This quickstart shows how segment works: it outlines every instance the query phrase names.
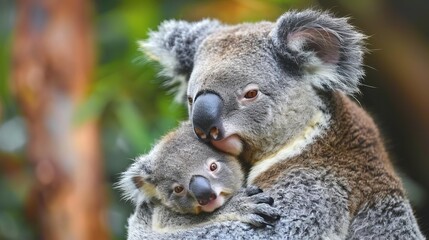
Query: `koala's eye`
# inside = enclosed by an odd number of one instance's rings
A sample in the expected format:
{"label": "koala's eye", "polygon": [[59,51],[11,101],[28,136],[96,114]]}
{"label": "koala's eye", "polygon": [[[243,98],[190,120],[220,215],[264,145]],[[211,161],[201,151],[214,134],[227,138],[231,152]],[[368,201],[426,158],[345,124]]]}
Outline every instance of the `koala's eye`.
{"label": "koala's eye", "polygon": [[244,98],[249,99],[255,98],[258,94],[258,90],[254,89],[255,90],[249,90],[249,91],[245,93]]}
{"label": "koala's eye", "polygon": [[191,106],[193,104],[193,100],[192,97],[188,97],[187,100],[188,100],[188,104]]}
{"label": "koala's eye", "polygon": [[181,186],[175,186],[174,188],[174,192],[178,194],[182,192],[183,192],[184,188]]}
{"label": "koala's eye", "polygon": [[214,171],[218,169],[218,165],[217,164],[213,162],[214,163],[211,163],[209,167],[210,171]]}

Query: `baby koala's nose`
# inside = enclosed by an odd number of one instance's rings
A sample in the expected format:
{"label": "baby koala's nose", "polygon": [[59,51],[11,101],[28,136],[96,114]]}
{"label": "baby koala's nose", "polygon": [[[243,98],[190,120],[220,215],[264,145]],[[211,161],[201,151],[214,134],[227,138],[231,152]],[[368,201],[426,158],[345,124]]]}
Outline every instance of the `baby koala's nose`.
{"label": "baby koala's nose", "polygon": [[191,179],[189,187],[190,190],[194,195],[200,205],[205,205],[207,204],[212,200],[216,199],[216,193],[212,190],[210,182],[206,177],[199,175],[193,175]]}

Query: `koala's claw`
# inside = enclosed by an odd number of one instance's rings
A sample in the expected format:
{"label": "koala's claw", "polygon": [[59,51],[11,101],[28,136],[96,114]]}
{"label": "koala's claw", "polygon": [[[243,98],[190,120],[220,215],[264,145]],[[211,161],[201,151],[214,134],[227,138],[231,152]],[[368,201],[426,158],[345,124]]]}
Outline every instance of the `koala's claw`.
{"label": "koala's claw", "polygon": [[255,227],[258,228],[263,228],[268,226],[272,227],[274,226],[273,221],[270,220],[265,218],[265,217],[257,215],[255,215],[250,223]]}
{"label": "koala's claw", "polygon": [[267,204],[271,206],[274,204],[274,199],[271,197],[262,192],[261,193],[250,196],[250,197],[254,203],[261,204]]}
{"label": "koala's claw", "polygon": [[280,219],[280,215],[276,214],[272,214],[274,215],[264,215],[262,216],[267,223],[268,223],[267,225],[273,226],[274,224],[274,222],[278,221]]}
{"label": "koala's claw", "polygon": [[248,186],[245,191],[250,201],[248,203],[249,209],[252,209],[250,213],[249,222],[252,225],[259,228],[269,226],[273,226],[273,223],[279,219],[278,210],[273,207],[274,199],[266,194],[259,188],[255,186]]}
{"label": "koala's claw", "polygon": [[257,210],[256,214],[263,217],[266,221],[271,222],[277,221],[280,217],[278,213],[277,214],[278,210],[277,209],[272,207],[271,205],[265,204],[260,204],[256,210]]}
{"label": "koala's claw", "polygon": [[269,196],[267,204],[271,206],[274,204],[274,200],[271,196],[270,198]]}
{"label": "koala's claw", "polygon": [[259,188],[255,186],[248,186],[247,188],[243,188],[229,200],[229,204],[225,205],[220,212],[221,213],[229,214],[233,213],[237,216],[239,216],[237,220],[248,223],[254,227],[261,228],[261,227],[272,226],[274,222],[279,219],[278,211],[274,206],[274,199],[266,194]]}
{"label": "koala's claw", "polygon": [[252,196],[263,192],[263,190],[256,186],[250,185],[252,186],[248,186],[245,191],[247,192],[245,193],[249,196]]}
{"label": "koala's claw", "polygon": [[270,223],[269,223],[261,216],[256,215],[252,220],[254,220],[250,223],[255,227],[260,228],[267,227],[265,226],[270,225]]}

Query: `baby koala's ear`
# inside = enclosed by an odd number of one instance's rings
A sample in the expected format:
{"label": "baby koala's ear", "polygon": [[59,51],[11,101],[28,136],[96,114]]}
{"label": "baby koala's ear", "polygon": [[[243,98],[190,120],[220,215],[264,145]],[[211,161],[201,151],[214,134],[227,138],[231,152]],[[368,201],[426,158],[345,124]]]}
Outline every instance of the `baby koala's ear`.
{"label": "baby koala's ear", "polygon": [[137,176],[133,176],[131,179],[137,189],[138,189],[142,188],[145,183],[145,182],[144,178],[140,175],[135,175]]}
{"label": "baby koala's ear", "polygon": [[288,12],[283,15],[277,20],[275,28],[271,31],[271,38],[275,49],[284,61],[297,64],[303,75],[309,79],[313,85],[321,89],[328,90],[339,90],[348,94],[352,94],[359,91],[358,86],[360,80],[364,74],[362,64],[364,50],[363,43],[365,36],[357,31],[353,26],[349,24],[347,18],[337,18],[326,12],[309,10],[301,12]]}
{"label": "baby koala's ear", "polygon": [[135,162],[122,174],[120,180],[117,185],[122,192],[124,200],[129,200],[136,204],[147,199],[150,196],[146,196],[146,192],[144,190],[144,186],[149,184],[149,180],[151,176],[152,171],[151,162],[147,155],[144,155],[137,158]]}
{"label": "baby koala's ear", "polygon": [[206,19],[198,22],[191,22],[171,20],[165,21],[159,26],[157,31],[153,31],[149,33],[149,38],[139,42],[140,50],[145,53],[149,59],[159,62],[163,68],[161,74],[171,79],[170,81],[166,82],[166,85],[178,85],[177,95],[176,100],[181,101],[185,100],[186,89],[189,76],[192,71],[194,64],[194,56],[199,46],[206,36],[222,25],[217,20],[210,20]]}

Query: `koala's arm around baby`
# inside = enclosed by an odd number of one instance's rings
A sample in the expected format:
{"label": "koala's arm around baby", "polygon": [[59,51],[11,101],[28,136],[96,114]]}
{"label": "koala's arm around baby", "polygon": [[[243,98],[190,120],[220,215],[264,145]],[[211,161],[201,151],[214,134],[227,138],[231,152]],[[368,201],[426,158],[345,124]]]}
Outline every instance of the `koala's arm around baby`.
{"label": "koala's arm around baby", "polygon": [[220,224],[225,234],[232,234],[235,228],[252,229],[248,224],[254,227],[263,227],[270,224],[278,219],[278,214],[276,209],[272,207],[273,199],[254,186],[242,189],[229,199],[227,203],[219,209],[212,213],[202,213],[198,215],[190,214],[182,214],[174,212],[162,205],[153,205],[147,202],[140,203],[136,208],[135,212],[129,219],[128,239],[170,239],[174,238],[183,239],[200,239],[204,238],[211,239],[218,234],[217,230]]}

